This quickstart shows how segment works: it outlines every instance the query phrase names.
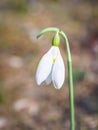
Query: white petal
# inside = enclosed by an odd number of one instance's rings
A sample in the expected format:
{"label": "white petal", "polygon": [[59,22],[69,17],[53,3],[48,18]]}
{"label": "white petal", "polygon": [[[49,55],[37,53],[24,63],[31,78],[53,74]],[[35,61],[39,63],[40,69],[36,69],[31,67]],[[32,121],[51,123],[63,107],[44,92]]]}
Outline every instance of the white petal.
{"label": "white petal", "polygon": [[62,86],[64,82],[65,76],[65,69],[63,60],[61,56],[60,51],[59,52],[57,56],[56,60],[53,67],[52,74],[52,80],[54,85],[56,89],[60,89]]}
{"label": "white petal", "polygon": [[47,86],[48,85],[51,83],[52,79],[52,73],[50,73],[45,82],[46,82]]}
{"label": "white petal", "polygon": [[[52,63],[54,63],[54,61],[56,58],[59,52],[59,48],[54,46],[52,46],[50,50],[50,52],[52,56]],[[51,71],[45,82],[46,82],[47,85],[51,83],[52,79],[52,68]],[[53,69],[53,64],[52,67]]]}
{"label": "white petal", "polygon": [[55,46],[52,46],[50,50],[50,52],[52,56],[52,58],[56,58],[59,52],[59,48]]}
{"label": "white petal", "polygon": [[52,54],[53,48],[51,47],[49,51],[43,56],[39,63],[36,74],[36,81],[39,86],[43,81],[45,81],[46,80],[50,73],[52,68],[52,63],[53,65],[52,60]]}

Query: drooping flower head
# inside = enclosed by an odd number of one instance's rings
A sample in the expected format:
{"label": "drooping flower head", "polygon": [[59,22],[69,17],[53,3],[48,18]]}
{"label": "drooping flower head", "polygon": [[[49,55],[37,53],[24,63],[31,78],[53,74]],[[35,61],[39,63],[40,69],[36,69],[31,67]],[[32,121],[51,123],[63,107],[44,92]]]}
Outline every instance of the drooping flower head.
{"label": "drooping flower head", "polygon": [[57,32],[56,34],[53,38],[52,42],[52,46],[48,52],[42,57],[38,65],[38,67],[36,73],[36,81],[39,86],[44,80],[46,83],[47,84],[51,84],[49,83],[53,82],[54,86],[56,89],[60,89],[62,86],[64,82],[65,76],[65,70],[64,63],[62,57],[60,53],[59,47],[58,47],[60,43],[60,40],[59,35]]}

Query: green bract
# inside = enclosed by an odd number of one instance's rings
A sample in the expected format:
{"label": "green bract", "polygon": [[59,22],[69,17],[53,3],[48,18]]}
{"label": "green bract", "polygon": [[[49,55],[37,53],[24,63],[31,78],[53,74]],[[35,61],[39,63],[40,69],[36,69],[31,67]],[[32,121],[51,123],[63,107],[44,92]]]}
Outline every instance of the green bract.
{"label": "green bract", "polygon": [[53,38],[52,40],[52,44],[53,46],[57,46],[57,48],[60,44],[60,37],[58,33],[58,31]]}

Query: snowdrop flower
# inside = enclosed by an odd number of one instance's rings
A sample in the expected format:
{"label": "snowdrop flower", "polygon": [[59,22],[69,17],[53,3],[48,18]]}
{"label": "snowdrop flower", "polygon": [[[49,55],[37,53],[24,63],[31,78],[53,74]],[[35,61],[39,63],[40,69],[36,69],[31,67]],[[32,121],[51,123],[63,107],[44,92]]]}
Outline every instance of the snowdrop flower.
{"label": "snowdrop flower", "polygon": [[44,80],[46,83],[47,84],[51,84],[49,83],[53,82],[54,86],[56,89],[60,89],[62,86],[64,82],[65,76],[65,69],[63,60],[61,55],[60,52],[57,42],[58,41],[56,37],[56,41],[55,38],[52,43],[53,46],[50,49],[41,59],[38,65],[37,71],[36,74],[36,81],[39,86]]}
{"label": "snowdrop flower", "polygon": [[63,61],[62,57],[60,53],[59,47],[60,43],[60,39],[59,34],[64,40],[64,41],[66,48],[67,61],[68,67],[68,77],[69,85],[68,83],[69,87],[69,98],[70,114],[70,128],[71,130],[75,130],[75,119],[74,114],[75,116],[74,105],[74,98],[73,79],[72,68],[72,64],[70,48],[69,44],[68,39],[64,32],[60,29],[52,27],[48,27],[50,28],[43,29],[37,36],[37,38],[38,38],[47,32],[56,32],[55,36],[53,38],[52,42],[52,46],[48,52],[43,56],[39,63],[36,74],[36,81],[39,86],[44,80],[47,84],[51,84],[49,83],[53,82],[54,86],[56,89],[60,89],[64,82],[65,76],[65,70]]}

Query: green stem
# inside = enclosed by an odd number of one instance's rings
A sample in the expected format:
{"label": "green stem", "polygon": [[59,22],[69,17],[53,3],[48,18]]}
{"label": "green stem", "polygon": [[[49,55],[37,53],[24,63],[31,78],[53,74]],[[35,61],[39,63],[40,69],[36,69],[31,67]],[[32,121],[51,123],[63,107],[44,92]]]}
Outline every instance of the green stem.
{"label": "green stem", "polygon": [[59,33],[63,38],[65,42],[66,50],[67,58],[68,68],[68,72],[69,86],[69,95],[70,109],[70,130],[75,130],[75,124],[74,109],[74,99],[73,84],[72,69],[72,63],[70,49],[69,45],[68,40],[64,32],[57,28],[49,27],[51,28],[47,28],[41,31],[37,36],[37,38],[38,38],[43,35],[43,34],[47,32],[52,32],[50,31],[55,32],[59,32]]}
{"label": "green stem", "polygon": [[50,27],[45,29],[44,29],[37,35],[37,39],[38,38],[44,34],[44,33],[49,32],[59,32],[59,29],[58,28]]}
{"label": "green stem", "polygon": [[74,110],[74,98],[73,85],[73,81],[72,68],[72,63],[70,49],[67,37],[66,36],[62,30],[61,32],[58,33],[62,35],[61,36],[64,38],[66,49],[67,58],[68,68],[68,73],[69,87],[69,95],[70,109],[70,128],[71,130],[75,130],[75,123]]}

